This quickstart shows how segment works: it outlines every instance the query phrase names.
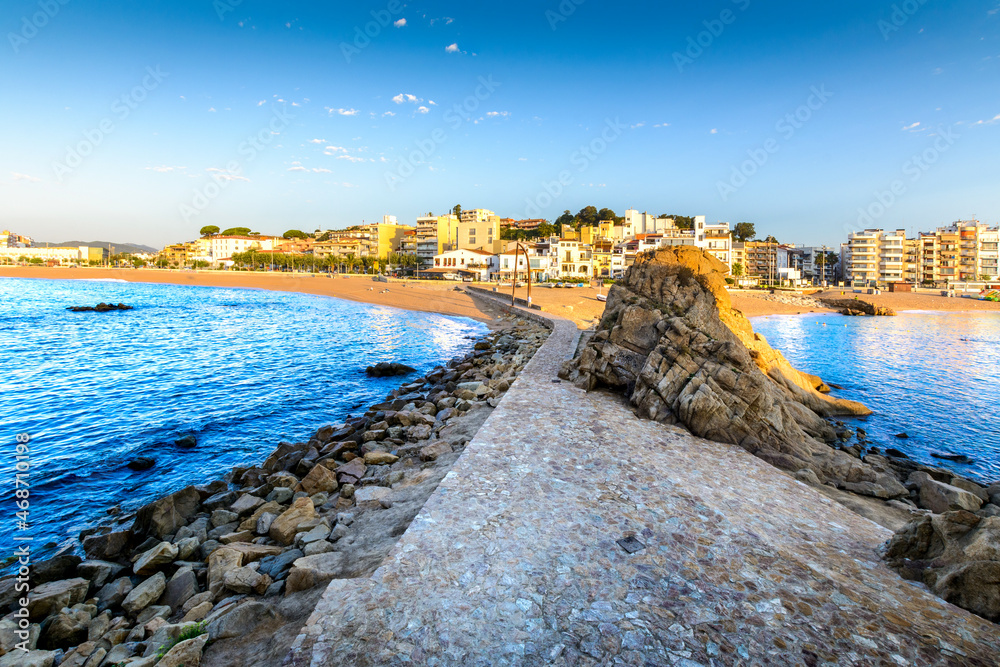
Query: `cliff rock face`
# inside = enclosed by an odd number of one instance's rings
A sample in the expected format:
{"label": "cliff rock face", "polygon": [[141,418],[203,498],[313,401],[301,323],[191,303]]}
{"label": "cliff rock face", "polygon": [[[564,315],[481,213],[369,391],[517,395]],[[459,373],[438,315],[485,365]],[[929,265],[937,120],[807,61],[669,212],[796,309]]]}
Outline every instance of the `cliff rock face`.
{"label": "cliff rock face", "polygon": [[603,386],[625,393],[640,416],[668,423],[682,424],[699,437],[735,444],[778,467],[792,471],[807,469],[845,489],[882,498],[902,497],[907,491],[897,480],[826,444],[838,440],[833,428],[823,417],[871,414],[862,404],[829,397],[829,388],[818,378],[798,371],[761,336],[754,333],[748,320],[732,306],[724,281],[726,266],[707,253],[688,246],[645,252],[627,272],[623,284],[612,287],[600,328],[579,356],[564,369],[564,377],[589,390]]}

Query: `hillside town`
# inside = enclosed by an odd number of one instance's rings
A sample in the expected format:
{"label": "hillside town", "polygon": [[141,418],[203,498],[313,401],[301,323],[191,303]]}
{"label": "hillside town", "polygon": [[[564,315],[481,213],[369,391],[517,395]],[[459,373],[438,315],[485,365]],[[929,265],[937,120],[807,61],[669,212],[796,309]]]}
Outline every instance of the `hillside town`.
{"label": "hillside town", "polygon": [[910,238],[904,230],[869,229],[852,233],[838,248],[789,244],[769,235],[761,241],[753,223],[708,223],[705,216],[657,216],[630,208],[620,218],[609,209],[585,208],[575,215],[568,211],[553,223],[543,219],[514,220],[487,209],[464,210],[458,206],[445,215],[425,214],[412,224],[401,224],[395,216],[385,215],[380,222],[366,223],[341,230],[289,231],[280,236],[262,234],[245,227],[203,227],[195,240],[167,245],[159,254],[115,254],[113,246],[48,247],[33,243],[32,238],[7,231],[0,233],[0,263],[127,266],[178,269],[314,271],[337,273],[381,273],[404,277],[475,282],[574,283],[620,279],[641,252],[661,247],[690,246],[707,251],[728,267],[730,284],[738,287],[779,286],[794,287],[842,285],[860,287],[926,286],[947,288],[956,283],[996,282],[1000,277],[998,258],[999,229],[975,220],[959,221]]}

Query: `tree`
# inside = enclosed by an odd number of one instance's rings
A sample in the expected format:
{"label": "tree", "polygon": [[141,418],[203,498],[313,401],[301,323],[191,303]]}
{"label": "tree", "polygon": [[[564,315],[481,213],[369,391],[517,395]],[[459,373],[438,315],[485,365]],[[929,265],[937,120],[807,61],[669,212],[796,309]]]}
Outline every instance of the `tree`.
{"label": "tree", "polygon": [[297,230],[292,229],[287,231],[283,235],[283,239],[303,239],[309,237],[303,231]]}
{"label": "tree", "polygon": [[557,232],[561,231],[562,226],[565,225],[576,226],[576,217],[568,210],[564,210],[564,213],[555,221],[555,225]]}
{"label": "tree", "polygon": [[455,205],[452,210],[452,214],[456,216],[457,217],[461,218],[461,214],[463,209],[461,205]]}
{"label": "tree", "polygon": [[236,227],[230,228],[222,232],[222,236],[248,236],[251,232],[251,228],[241,227]]}
{"label": "tree", "polygon": [[770,236],[767,236],[764,242],[770,244],[777,244],[778,242],[776,238],[772,235],[768,235]]}
{"label": "tree", "polygon": [[617,217],[614,211],[608,208],[602,208],[598,214],[599,221],[616,221]]}
{"label": "tree", "polygon": [[734,277],[738,278],[743,276],[743,265],[740,263],[734,263],[732,267],[732,271],[731,272]]}
{"label": "tree", "polygon": [[545,223],[540,223],[537,229],[538,235],[541,238],[547,238],[558,234],[559,228],[547,222],[543,222]]}
{"label": "tree", "polygon": [[587,206],[580,211],[577,215],[576,226],[578,228],[582,226],[595,226],[600,222],[598,209],[594,206]]}
{"label": "tree", "polygon": [[220,229],[218,226],[210,225],[201,228],[200,233],[201,237],[207,237],[215,235],[219,233]]}
{"label": "tree", "polygon": [[755,226],[753,223],[741,222],[736,224],[734,231],[734,236],[737,242],[748,242],[756,236]]}
{"label": "tree", "polygon": [[682,229],[694,229],[694,217],[671,214],[661,214],[658,218],[672,218],[677,228]]}

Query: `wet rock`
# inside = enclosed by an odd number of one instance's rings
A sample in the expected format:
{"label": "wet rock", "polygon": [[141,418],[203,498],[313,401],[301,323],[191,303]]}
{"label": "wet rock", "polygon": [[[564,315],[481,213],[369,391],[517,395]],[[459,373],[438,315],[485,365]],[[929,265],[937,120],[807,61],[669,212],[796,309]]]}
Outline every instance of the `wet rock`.
{"label": "wet rock", "polygon": [[140,509],[137,514],[131,531],[137,535],[150,535],[162,538],[173,533],[186,524],[190,517],[196,513],[201,502],[200,495],[195,487],[190,486],[177,492],[156,500]]}
{"label": "wet rock", "polygon": [[122,551],[128,544],[132,536],[132,531],[120,531],[99,535],[89,536],[83,539],[83,548],[88,558],[112,560],[118,557]]}
{"label": "wet rock", "polygon": [[410,374],[416,372],[416,369],[399,363],[393,363],[383,362],[366,368],[366,374],[370,377],[384,377],[401,376]]}
{"label": "wet rock", "polygon": [[178,447],[182,448],[189,449],[193,448],[197,446],[197,440],[194,435],[188,434],[174,441],[174,444]]}
{"label": "wet rock", "polygon": [[31,580],[33,585],[38,585],[55,581],[70,579],[77,576],[77,568],[82,560],[79,556],[71,554],[63,554],[33,565],[31,572]]}
{"label": "wet rock", "polygon": [[69,649],[87,641],[88,633],[89,617],[85,615],[79,615],[67,613],[58,613],[51,616],[42,624],[39,648],[46,650]]}

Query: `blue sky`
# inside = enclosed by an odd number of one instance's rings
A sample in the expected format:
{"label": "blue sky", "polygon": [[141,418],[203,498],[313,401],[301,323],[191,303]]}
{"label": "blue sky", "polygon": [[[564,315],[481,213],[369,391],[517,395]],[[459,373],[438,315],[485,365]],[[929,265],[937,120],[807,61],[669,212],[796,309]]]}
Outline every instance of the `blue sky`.
{"label": "blue sky", "polygon": [[202,225],[247,226],[264,233],[337,228],[392,214],[408,224],[427,211],[441,213],[456,204],[493,209],[504,217],[554,217],[590,205],[753,222],[759,231],[792,243],[838,243],[860,226],[923,230],[971,215],[996,225],[1000,215],[1000,0],[806,3],[723,0],[707,3],[566,1],[489,3],[267,3],[254,0],[149,1],[13,0],[0,9],[0,225],[51,242],[83,237],[158,245],[194,237]]}

